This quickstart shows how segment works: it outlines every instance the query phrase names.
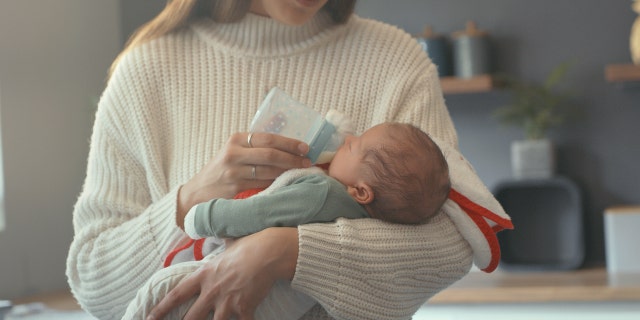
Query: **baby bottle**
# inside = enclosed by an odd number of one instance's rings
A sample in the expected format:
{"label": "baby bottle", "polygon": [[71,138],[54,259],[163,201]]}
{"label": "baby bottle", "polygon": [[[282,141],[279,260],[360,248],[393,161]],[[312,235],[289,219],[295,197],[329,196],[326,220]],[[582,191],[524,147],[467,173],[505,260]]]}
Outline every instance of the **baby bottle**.
{"label": "baby bottle", "polygon": [[342,114],[334,110],[329,111],[326,118],[316,111],[295,100],[279,88],[273,87],[260,106],[250,125],[250,132],[265,132],[277,134],[302,141],[308,144],[310,148],[307,156],[313,164],[321,164],[330,162],[338,148],[343,144],[345,135],[350,133],[351,125]]}

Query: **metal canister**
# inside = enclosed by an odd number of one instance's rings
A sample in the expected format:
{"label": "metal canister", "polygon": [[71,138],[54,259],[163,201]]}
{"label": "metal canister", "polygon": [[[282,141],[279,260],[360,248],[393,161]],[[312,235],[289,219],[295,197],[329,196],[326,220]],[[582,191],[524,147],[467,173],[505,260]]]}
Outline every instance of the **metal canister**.
{"label": "metal canister", "polygon": [[480,75],[491,73],[490,56],[490,47],[488,35],[485,31],[477,29],[475,22],[468,21],[465,30],[456,32],[452,36],[453,40],[454,62],[454,73],[456,77],[465,78],[469,78]]}
{"label": "metal canister", "polygon": [[423,34],[419,35],[417,39],[429,56],[432,61],[436,66],[440,77],[449,76],[453,75],[453,69],[451,60],[451,46],[447,38],[444,36],[434,33],[432,27],[427,25],[424,29]]}
{"label": "metal canister", "polygon": [[[635,65],[640,65],[640,17],[638,16],[632,26],[630,38],[630,47],[632,60]],[[632,6],[633,10],[637,12],[640,16],[640,4],[640,0],[636,0]]]}

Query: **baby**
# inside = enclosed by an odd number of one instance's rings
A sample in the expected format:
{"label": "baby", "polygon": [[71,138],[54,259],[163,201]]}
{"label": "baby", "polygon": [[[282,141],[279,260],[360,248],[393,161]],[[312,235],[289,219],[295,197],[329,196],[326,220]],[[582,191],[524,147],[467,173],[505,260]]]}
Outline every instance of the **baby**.
{"label": "baby", "polygon": [[[368,129],[360,136],[347,136],[343,145],[339,147],[326,173],[317,167],[287,171],[275,180],[269,188],[246,199],[216,199],[194,206],[185,217],[185,231],[194,239],[204,238],[214,244],[213,253],[194,259],[195,248],[190,257],[165,260],[167,267],[159,271],[139,290],[134,300],[130,303],[123,319],[144,319],[159,301],[182,280],[190,275],[224,248],[218,239],[240,237],[274,226],[294,226],[307,223],[332,221],[339,217],[354,218],[374,218],[394,223],[411,224],[424,224],[438,212],[448,196],[450,189],[448,165],[439,147],[420,129],[408,124],[384,123]],[[317,303],[314,299],[291,288],[287,281],[277,281],[267,296],[255,311],[255,320],[291,320],[298,319]],[[169,319],[181,319],[196,299],[192,299],[171,312]]]}
{"label": "baby", "polygon": [[209,237],[226,238],[235,238],[254,233],[269,227],[295,226],[308,223],[332,221],[339,217],[352,218],[374,218],[394,223],[409,224],[421,224],[437,213],[449,194],[450,184],[447,164],[438,146],[420,129],[409,124],[393,123],[384,123],[368,129],[360,136],[348,136],[333,158],[326,174],[318,168],[291,170],[278,177],[270,187],[258,194],[245,199],[215,199],[194,206],[185,217],[185,232],[193,239]]}

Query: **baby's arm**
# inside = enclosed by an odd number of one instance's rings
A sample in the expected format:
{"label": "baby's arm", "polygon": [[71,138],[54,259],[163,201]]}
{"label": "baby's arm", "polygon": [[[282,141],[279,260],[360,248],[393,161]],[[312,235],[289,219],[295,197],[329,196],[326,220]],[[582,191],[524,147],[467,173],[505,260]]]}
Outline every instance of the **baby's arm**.
{"label": "baby's arm", "polygon": [[[216,199],[196,205],[190,210],[185,219],[185,230],[189,236],[195,239],[206,237],[234,238],[243,236],[257,232],[269,227],[291,227],[314,222],[326,222],[335,220],[338,216],[347,216],[353,218],[359,218],[364,217],[358,205],[344,192],[336,192],[335,188],[345,188],[336,185],[336,181],[329,180],[326,176],[318,175],[309,175],[296,179],[293,183],[279,188],[268,194],[259,194],[246,199]],[[341,207],[335,207],[338,202]]]}

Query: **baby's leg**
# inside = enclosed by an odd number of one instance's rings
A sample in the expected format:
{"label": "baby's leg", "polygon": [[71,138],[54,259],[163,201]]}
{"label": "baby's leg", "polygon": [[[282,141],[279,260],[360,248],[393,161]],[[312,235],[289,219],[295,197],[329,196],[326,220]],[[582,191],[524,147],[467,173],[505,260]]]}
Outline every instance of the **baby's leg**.
{"label": "baby's leg", "polygon": [[[172,289],[183,279],[187,277],[199,268],[205,261],[189,261],[170,266],[160,270],[155,273],[138,291],[135,298],[130,303],[122,319],[146,319],[152,308],[160,302],[168,293]],[[194,297],[173,310],[166,316],[166,319],[182,319],[193,303],[197,299]]]}
{"label": "baby's leg", "polygon": [[299,319],[313,307],[317,302],[312,298],[291,288],[289,281],[277,281],[272,288],[268,295],[258,307],[255,313],[255,320],[295,320]]}
{"label": "baby's leg", "polygon": [[[153,307],[159,303],[180,281],[188,276],[209,260],[212,254],[201,261],[192,261],[176,264],[158,271],[139,289],[135,298],[129,305],[123,319],[145,319]],[[255,314],[255,320],[295,320],[301,317],[316,304],[315,300],[304,294],[292,289],[288,281],[277,281],[265,299],[257,308]],[[197,298],[194,297],[167,315],[166,319],[182,319]]]}

